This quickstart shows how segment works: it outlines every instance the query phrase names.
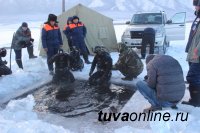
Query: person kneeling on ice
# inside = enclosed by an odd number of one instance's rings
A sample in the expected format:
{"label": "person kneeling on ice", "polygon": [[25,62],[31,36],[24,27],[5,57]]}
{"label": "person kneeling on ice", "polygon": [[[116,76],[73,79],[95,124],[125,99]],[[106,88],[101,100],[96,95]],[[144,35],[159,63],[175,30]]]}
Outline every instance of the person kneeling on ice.
{"label": "person kneeling on ice", "polygon": [[78,70],[82,71],[82,70],[84,67],[84,63],[80,56],[80,51],[74,46],[72,46],[70,52],[71,59],[71,63],[70,66],[71,64],[70,69],[73,71],[77,71]]}
{"label": "person kneeling on ice", "polygon": [[148,100],[151,105],[151,107],[144,110],[144,112],[154,111],[158,110],[162,110],[162,108],[166,108],[169,107],[173,108],[177,108],[176,105],[183,97],[185,92],[185,85],[182,68],[181,67],[178,61],[173,58],[173,57],[166,55],[148,55],[146,59],[147,69],[147,78],[146,82],[144,81],[137,81],[136,86],[139,92]]}
{"label": "person kneeling on ice", "polygon": [[12,73],[11,69],[6,66],[7,62],[8,61],[4,61],[3,62],[2,57],[5,57],[7,53],[6,49],[5,48],[1,48],[0,51],[0,77],[3,75],[7,75],[12,74]]}
{"label": "person kneeling on ice", "polygon": [[19,68],[23,69],[22,56],[22,48],[27,48],[28,53],[29,55],[29,59],[37,58],[38,57],[34,55],[33,50],[33,44],[34,40],[31,36],[31,32],[29,28],[28,29],[28,24],[25,22],[22,23],[22,24],[16,32],[14,36],[12,47],[14,49],[16,57],[16,62]]}
{"label": "person kneeling on ice", "polygon": [[52,65],[55,61],[55,74],[53,76],[53,81],[54,83],[58,83],[60,81],[74,82],[75,80],[75,79],[73,75],[70,71],[70,60],[71,58],[69,54],[65,53],[64,52],[62,49],[59,49],[58,54],[57,54],[51,58],[50,57],[49,63],[52,63]]}
{"label": "person kneeling on ice", "polygon": [[137,78],[138,75],[142,73],[143,69],[143,64],[141,60],[137,54],[132,48],[128,48],[125,44],[121,44],[120,47],[120,51],[119,58],[117,62],[113,67],[113,70],[119,70],[125,77],[121,79],[124,80],[128,80],[132,81],[134,79],[132,78]]}
{"label": "person kneeling on ice", "polygon": [[[112,68],[112,59],[109,53],[105,51],[103,47],[99,46],[96,46],[94,50],[95,55],[96,54],[93,60],[91,68],[89,74],[90,78],[89,79],[89,84],[92,85],[97,85],[101,86],[104,85],[108,85],[112,74],[111,72]],[[96,66],[97,66],[97,70],[93,75],[93,72]]]}

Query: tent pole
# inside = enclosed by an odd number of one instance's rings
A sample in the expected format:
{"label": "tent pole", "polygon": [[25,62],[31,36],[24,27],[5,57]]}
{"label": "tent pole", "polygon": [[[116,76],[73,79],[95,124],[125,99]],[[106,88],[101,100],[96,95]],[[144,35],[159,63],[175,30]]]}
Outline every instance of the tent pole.
{"label": "tent pole", "polygon": [[62,0],[62,12],[65,12],[65,0]]}

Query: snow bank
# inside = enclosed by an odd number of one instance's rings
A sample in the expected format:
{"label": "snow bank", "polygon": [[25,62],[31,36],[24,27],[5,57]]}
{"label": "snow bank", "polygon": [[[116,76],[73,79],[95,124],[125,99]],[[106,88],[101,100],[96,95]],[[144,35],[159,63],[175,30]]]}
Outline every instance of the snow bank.
{"label": "snow bank", "polygon": [[29,95],[27,98],[19,100],[9,102],[7,106],[4,110],[0,111],[0,127],[1,133],[44,133],[72,133],[68,130],[67,130],[60,126],[56,126],[39,120],[36,113],[32,111],[35,104],[34,99],[32,95]]}
{"label": "snow bank", "polygon": [[34,89],[39,86],[45,83],[50,81],[52,77],[48,74],[47,66],[46,65],[46,61],[39,57],[40,58],[28,60],[30,59],[24,57],[23,62],[24,66],[24,70],[19,69],[18,67],[13,60],[12,68],[13,74],[5,76],[0,77],[0,99],[1,99],[0,103],[7,102],[9,99],[19,95],[30,90]]}

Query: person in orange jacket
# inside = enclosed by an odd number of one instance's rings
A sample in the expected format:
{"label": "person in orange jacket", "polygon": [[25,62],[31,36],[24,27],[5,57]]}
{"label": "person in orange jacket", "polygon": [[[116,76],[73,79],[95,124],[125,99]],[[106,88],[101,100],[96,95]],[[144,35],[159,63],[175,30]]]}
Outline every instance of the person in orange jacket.
{"label": "person in orange jacket", "polygon": [[87,30],[85,26],[82,22],[79,21],[79,17],[77,16],[73,16],[72,23],[67,27],[65,32],[67,33],[65,34],[70,34],[70,35],[72,39],[72,43],[74,47],[75,45],[77,49],[79,49],[81,54],[82,54],[86,64],[91,64],[91,63],[88,59],[88,52],[85,42],[85,40],[84,40],[86,36]]}
{"label": "person in orange jacket", "polygon": [[62,48],[63,42],[62,44],[62,39],[60,29],[57,24],[58,23],[57,20],[57,16],[53,14],[49,14],[48,19],[48,21],[44,23],[44,26],[42,30],[42,44],[43,48],[47,54],[47,60],[48,68],[50,72],[50,75],[53,75],[54,73],[53,63],[49,63],[50,58],[57,54],[59,49]]}
{"label": "person in orange jacket", "polygon": [[67,23],[64,28],[63,33],[65,34],[68,41],[68,45],[70,49],[71,52],[73,48],[71,47],[73,47],[72,42],[72,35],[71,37],[70,32],[66,32],[66,30],[70,23],[71,25],[73,17],[68,17]]}

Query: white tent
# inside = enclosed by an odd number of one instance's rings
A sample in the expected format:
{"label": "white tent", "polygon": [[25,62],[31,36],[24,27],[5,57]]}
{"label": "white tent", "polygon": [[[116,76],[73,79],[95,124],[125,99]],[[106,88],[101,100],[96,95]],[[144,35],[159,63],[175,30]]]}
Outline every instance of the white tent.
{"label": "white tent", "polygon": [[[63,30],[68,18],[75,15],[79,17],[81,22],[83,22],[87,29],[87,33],[85,41],[88,49],[91,54],[92,52],[94,47],[98,45],[104,46],[110,51],[117,51],[118,46],[117,43],[115,32],[112,19],[101,14],[95,11],[80,4],[78,4],[78,5],[72,8],[58,16],[59,26],[61,30],[64,47],[63,47],[65,51],[69,51],[67,39],[65,35],[63,34]],[[43,50],[41,46],[40,49],[40,55],[45,55]],[[40,42],[40,47],[41,45],[41,40]]]}

